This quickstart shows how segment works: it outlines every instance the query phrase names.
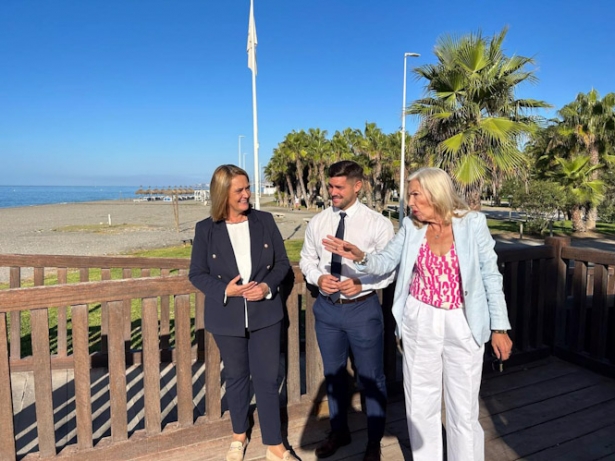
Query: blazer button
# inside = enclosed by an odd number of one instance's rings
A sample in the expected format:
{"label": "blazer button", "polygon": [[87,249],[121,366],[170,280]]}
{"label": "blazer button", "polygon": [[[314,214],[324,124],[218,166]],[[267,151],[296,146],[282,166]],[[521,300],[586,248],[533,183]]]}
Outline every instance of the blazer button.
{"label": "blazer button", "polygon": [[264,245],[264,248],[268,248],[269,246],[266,242]]}
{"label": "blazer button", "polygon": [[265,267],[269,270],[271,267],[272,266],[268,265]]}
{"label": "blazer button", "polygon": [[215,259],[217,258],[217,255],[216,254],[212,254],[212,258]]}
{"label": "blazer button", "polygon": [[467,296],[468,295],[468,291],[464,291],[464,296]]}
{"label": "blazer button", "polygon": [[218,278],[221,279],[221,275],[218,275]]}

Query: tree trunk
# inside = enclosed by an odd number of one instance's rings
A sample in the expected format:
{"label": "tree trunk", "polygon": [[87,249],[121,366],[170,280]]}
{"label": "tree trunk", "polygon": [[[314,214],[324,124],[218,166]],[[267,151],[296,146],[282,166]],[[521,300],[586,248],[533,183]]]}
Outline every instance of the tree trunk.
{"label": "tree trunk", "polygon": [[584,222],[582,209],[579,205],[574,205],[571,211],[571,215],[572,227],[573,232],[585,232],[587,229]]}

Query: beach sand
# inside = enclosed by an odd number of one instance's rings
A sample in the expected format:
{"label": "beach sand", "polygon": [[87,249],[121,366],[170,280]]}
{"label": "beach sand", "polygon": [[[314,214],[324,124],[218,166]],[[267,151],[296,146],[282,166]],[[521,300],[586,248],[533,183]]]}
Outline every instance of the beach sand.
{"label": "beach sand", "polygon": [[[193,201],[179,202],[179,232],[176,228],[172,204],[160,202],[103,201],[96,202],[60,204],[0,209],[0,253],[7,254],[101,255],[122,254],[136,250],[178,245],[184,240],[193,239],[195,224],[209,216],[209,206]],[[306,223],[317,211],[292,211],[288,208],[278,207],[271,201],[263,200],[260,209],[273,213],[284,239],[303,239]]]}
{"label": "beach sand", "polygon": [[[60,204],[0,209],[0,254],[96,255],[113,255],[124,254],[137,250],[180,245],[186,240],[193,239],[195,224],[209,216],[209,207],[199,202],[188,201],[179,203],[180,229],[176,229],[172,204],[163,202],[103,201],[96,202]],[[261,203],[261,210],[272,212],[284,239],[303,239],[307,222],[317,211],[292,211],[288,208],[276,207],[274,202],[265,198]],[[0,268],[0,282],[8,278],[8,268]],[[112,226],[108,225],[110,215]]]}

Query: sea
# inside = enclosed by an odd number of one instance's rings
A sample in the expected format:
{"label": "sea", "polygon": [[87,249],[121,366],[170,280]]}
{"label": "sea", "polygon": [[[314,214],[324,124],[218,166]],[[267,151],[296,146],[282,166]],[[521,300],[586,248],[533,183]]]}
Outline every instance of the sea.
{"label": "sea", "polygon": [[114,200],[131,200],[137,197],[135,193],[139,188],[135,186],[4,186],[0,185],[0,208],[24,207],[29,206],[83,202]]}

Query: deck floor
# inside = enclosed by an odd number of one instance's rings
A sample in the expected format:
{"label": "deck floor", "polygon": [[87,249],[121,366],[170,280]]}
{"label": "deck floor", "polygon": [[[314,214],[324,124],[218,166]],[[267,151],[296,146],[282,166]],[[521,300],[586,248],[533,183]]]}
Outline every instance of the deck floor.
{"label": "deck floor", "polygon": [[[501,374],[488,374],[484,378],[481,390],[480,415],[485,434],[486,460],[615,460],[615,381],[569,363],[552,358],[513,368]],[[12,373],[17,451],[21,456],[37,450],[33,381],[30,373]],[[75,442],[72,371],[54,371],[54,406],[56,414],[56,439],[59,447]],[[385,438],[382,442],[383,460],[411,460],[403,400],[402,396],[394,396],[389,403]],[[302,461],[315,461],[314,449],[328,431],[328,419],[292,420],[287,424],[288,442]],[[230,440],[223,438],[160,453],[155,459],[148,455],[148,461],[195,460],[223,460]],[[108,392],[108,376],[102,371],[93,371],[92,387],[95,441],[108,434],[109,407],[105,397]],[[140,372],[137,368],[128,370],[129,431],[143,428],[142,392]],[[329,460],[361,460],[366,440],[365,416],[354,412],[349,418],[354,441]],[[162,370],[162,396],[163,420],[174,420],[173,377],[169,367]],[[265,451],[258,430],[254,432],[246,453],[246,460],[263,460]],[[203,395],[202,370],[195,366],[195,408],[202,408]]]}

